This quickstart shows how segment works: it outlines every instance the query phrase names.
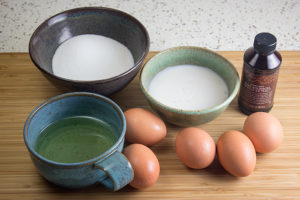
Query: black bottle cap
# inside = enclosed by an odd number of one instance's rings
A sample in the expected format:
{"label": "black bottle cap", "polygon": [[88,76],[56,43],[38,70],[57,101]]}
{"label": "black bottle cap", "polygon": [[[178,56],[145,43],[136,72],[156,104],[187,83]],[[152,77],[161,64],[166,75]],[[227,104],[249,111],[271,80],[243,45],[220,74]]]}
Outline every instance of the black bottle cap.
{"label": "black bottle cap", "polygon": [[260,33],[255,36],[254,44],[254,48],[258,53],[263,54],[269,54],[274,52],[276,48],[276,46],[277,40],[275,36],[269,33],[262,32],[264,33]]}

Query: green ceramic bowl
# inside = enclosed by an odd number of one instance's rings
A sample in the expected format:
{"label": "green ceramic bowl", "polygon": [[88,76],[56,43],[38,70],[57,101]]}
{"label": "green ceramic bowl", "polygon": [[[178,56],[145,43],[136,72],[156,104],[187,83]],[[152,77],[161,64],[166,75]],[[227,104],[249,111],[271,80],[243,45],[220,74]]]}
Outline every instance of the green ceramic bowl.
{"label": "green ceramic bowl", "polygon": [[[140,79],[140,86],[143,93],[147,99],[151,107],[167,122],[180,126],[190,126],[203,124],[215,119],[218,115],[224,111],[235,97],[237,95],[240,83],[239,75],[232,63],[222,56],[212,51],[198,47],[184,46],[186,47],[179,47],[171,48],[157,54],[148,61],[144,66],[141,72]],[[167,67],[182,64],[187,64],[198,65],[210,68],[223,78],[227,85],[229,90],[229,95],[227,99],[220,104],[208,109],[196,110],[183,110],[170,107],[156,100],[147,92],[151,81],[155,75]]]}

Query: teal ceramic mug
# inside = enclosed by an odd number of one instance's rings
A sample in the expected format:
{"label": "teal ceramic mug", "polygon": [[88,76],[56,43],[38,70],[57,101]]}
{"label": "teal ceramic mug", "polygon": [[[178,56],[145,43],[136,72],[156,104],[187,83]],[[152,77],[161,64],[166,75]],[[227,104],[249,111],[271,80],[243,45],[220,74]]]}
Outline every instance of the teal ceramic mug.
{"label": "teal ceramic mug", "polygon": [[[49,181],[60,186],[71,188],[80,188],[89,186],[96,183],[100,183],[115,191],[120,189],[129,183],[133,178],[133,170],[129,162],[121,152],[123,148],[126,126],[125,116],[119,106],[111,100],[103,96],[97,94],[85,92],[73,92],[56,96],[46,101],[37,107],[29,116],[24,127],[24,141],[30,153],[32,161],[42,175]],[[103,153],[85,161],[70,163],[53,161],[39,154],[36,149],[36,144],[42,131],[50,125],[57,121],[76,116],[86,116],[100,120],[108,124],[114,129],[117,136],[114,144]]]}

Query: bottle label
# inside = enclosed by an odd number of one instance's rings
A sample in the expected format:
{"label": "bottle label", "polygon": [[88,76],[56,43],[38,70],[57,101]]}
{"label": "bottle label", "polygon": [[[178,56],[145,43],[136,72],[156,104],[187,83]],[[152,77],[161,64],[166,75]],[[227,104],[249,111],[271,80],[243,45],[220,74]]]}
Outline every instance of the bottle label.
{"label": "bottle label", "polygon": [[241,85],[240,93],[239,98],[239,102],[249,110],[256,111],[263,111],[268,109],[273,106],[273,100],[275,92],[276,85],[278,77],[279,67],[271,73],[265,73],[261,70],[254,69],[246,63],[244,63]]}

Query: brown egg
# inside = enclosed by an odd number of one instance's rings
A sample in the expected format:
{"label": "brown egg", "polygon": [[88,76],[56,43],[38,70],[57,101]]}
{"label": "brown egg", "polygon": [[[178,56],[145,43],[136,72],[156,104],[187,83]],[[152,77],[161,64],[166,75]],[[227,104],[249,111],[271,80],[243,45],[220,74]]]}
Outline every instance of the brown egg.
{"label": "brown egg", "polygon": [[209,134],[203,130],[199,128],[194,127],[190,127],[184,129],[180,131],[176,138],[176,152],[182,162],[187,166],[194,169],[201,169],[206,167],[211,164],[215,157],[216,150],[216,146],[213,140]]}
{"label": "brown egg", "polygon": [[137,189],[150,187],[152,185],[156,182],[159,176],[160,172],[160,166],[157,158],[151,149],[141,144],[132,144],[124,148],[123,152],[131,164],[134,171],[134,177],[133,182],[129,183],[132,187],[137,188]]}
{"label": "brown egg", "polygon": [[165,138],[167,131],[165,123],[158,117],[151,112],[147,110],[140,108],[133,108],[128,110],[124,113],[126,118],[127,126],[126,134],[125,136],[127,141],[132,143],[136,143],[143,144],[147,146],[150,146],[155,144],[159,142],[164,138]]}
{"label": "brown egg", "polygon": [[257,152],[264,153],[270,152],[274,150],[281,144],[283,137],[283,129],[279,121],[279,120],[269,113],[261,112],[257,112],[252,114],[245,120],[243,130],[245,134],[249,137],[253,144]]}
{"label": "brown egg", "polygon": [[254,147],[252,143],[248,137],[242,133],[238,131],[231,130],[222,134],[218,140],[217,145],[217,153],[218,159],[225,170],[231,174],[238,177],[242,177],[247,176],[251,174],[255,167],[256,161],[256,155]]}

